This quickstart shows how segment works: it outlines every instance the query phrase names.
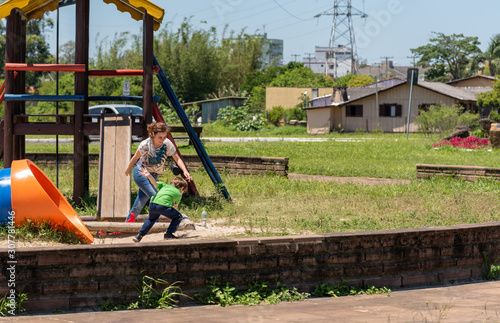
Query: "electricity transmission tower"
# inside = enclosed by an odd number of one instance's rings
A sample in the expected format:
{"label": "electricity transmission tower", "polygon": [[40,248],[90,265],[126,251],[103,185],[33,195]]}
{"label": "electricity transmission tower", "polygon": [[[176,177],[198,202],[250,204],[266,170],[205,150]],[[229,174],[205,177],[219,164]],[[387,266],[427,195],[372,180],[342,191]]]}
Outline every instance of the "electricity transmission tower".
{"label": "electricity transmission tower", "polygon": [[333,20],[328,51],[326,57],[325,74],[329,74],[328,71],[333,64],[334,69],[333,76],[338,77],[339,71],[348,71],[352,74],[358,74],[358,59],[353,26],[352,21],[352,16],[360,16],[365,19],[367,15],[361,11],[352,7],[351,0],[334,0],[334,5],[333,10],[326,11],[315,16],[316,18],[322,15],[333,15]]}

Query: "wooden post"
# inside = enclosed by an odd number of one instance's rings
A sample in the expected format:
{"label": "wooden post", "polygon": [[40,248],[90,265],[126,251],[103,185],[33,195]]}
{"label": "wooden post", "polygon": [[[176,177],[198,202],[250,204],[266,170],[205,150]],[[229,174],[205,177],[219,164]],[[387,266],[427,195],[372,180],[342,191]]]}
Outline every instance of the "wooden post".
{"label": "wooden post", "polygon": [[86,73],[75,73],[75,95],[84,95],[84,102],[75,102],[74,107],[74,176],[73,199],[76,204],[81,204],[83,197],[89,190],[89,167],[88,144],[88,137],[84,136],[84,129],[83,114],[88,113],[88,72],[89,50],[89,23],[90,7],[89,0],[76,0],[76,36],[75,41],[76,45],[75,50],[75,64],[86,64]]}
{"label": "wooden post", "polygon": [[[19,30],[18,51],[19,56],[17,61],[21,63],[26,63],[26,33],[27,19],[25,18],[18,26]],[[25,135],[14,135],[14,157],[16,160],[25,159]],[[26,82],[26,72],[22,71],[18,71],[18,75],[15,79],[16,89],[16,93],[21,94],[25,94]],[[25,108],[26,104],[25,101],[17,101],[16,106],[15,115],[24,114],[26,110]]]}
{"label": "wooden post", "polygon": [[[17,9],[13,9],[7,18],[6,37],[5,63],[9,63],[24,62],[25,58],[20,56],[25,54],[26,38],[26,17]],[[13,160],[21,156],[20,150],[21,148],[18,141],[14,135],[14,115],[20,111],[18,102],[14,101],[5,101],[4,117],[5,121],[4,134],[4,168],[10,168]],[[5,90],[5,94],[18,94],[24,91],[24,82],[19,88],[19,79],[24,81],[24,77],[20,77],[22,73],[19,73],[17,80],[15,80],[14,71],[5,71],[5,81],[6,85]]]}
{"label": "wooden post", "polygon": [[153,18],[145,10],[143,22],[143,104],[144,126],[143,137],[147,139],[147,130],[146,125],[152,122],[152,112],[153,80],[153,32],[154,34],[153,25]]}

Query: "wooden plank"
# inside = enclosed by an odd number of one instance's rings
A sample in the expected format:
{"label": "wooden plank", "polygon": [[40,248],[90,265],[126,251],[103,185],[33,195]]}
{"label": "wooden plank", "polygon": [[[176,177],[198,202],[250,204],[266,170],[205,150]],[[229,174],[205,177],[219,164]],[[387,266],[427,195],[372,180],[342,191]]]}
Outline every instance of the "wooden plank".
{"label": "wooden plank", "polygon": [[101,141],[99,173],[98,207],[98,215],[114,215],[114,210],[115,172],[116,164],[115,157],[116,149],[115,145],[116,141],[116,116],[111,117],[105,117],[101,122],[101,135],[100,139]]}
{"label": "wooden plank", "polygon": [[131,118],[127,115],[122,115],[117,117],[116,127],[115,156],[114,179],[114,218],[121,218],[125,219],[130,209],[130,204],[131,176],[125,176],[124,171],[130,161],[131,151]]}

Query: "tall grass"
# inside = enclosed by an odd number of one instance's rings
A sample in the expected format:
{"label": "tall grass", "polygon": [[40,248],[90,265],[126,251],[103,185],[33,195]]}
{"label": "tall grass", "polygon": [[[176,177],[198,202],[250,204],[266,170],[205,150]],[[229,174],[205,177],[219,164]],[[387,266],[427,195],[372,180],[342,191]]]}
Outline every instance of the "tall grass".
{"label": "tall grass", "polygon": [[[403,134],[350,134],[331,138],[345,139],[354,137],[353,141],[307,142],[301,143],[279,142],[223,143],[205,143],[208,154],[290,157],[290,173],[341,176],[363,176],[402,179],[411,179],[410,184],[369,186],[351,183],[347,184],[296,181],[277,176],[238,176],[219,172],[232,198],[232,203],[227,202],[216,193],[214,186],[204,170],[192,170],[193,177],[201,196],[202,200],[184,199],[179,209],[196,222],[204,207],[208,212],[208,218],[244,227],[247,235],[283,235],[288,234],[392,229],[500,221],[500,183],[493,180],[483,180],[475,182],[447,179],[415,180],[416,163],[488,166],[497,167],[500,152],[496,150],[485,150],[469,151],[451,148],[433,149],[433,139],[419,135],[410,135],[410,141]],[[91,168],[91,193],[85,208],[77,209],[78,214],[95,214],[95,204],[97,192],[97,165]],[[70,199],[72,193],[72,166],[63,166],[60,190]],[[54,168],[39,165],[51,179],[55,178]],[[181,153],[196,153],[191,146],[181,146]],[[167,171],[161,181],[168,182],[173,175]],[[132,194],[137,194],[137,187],[132,183]]]}

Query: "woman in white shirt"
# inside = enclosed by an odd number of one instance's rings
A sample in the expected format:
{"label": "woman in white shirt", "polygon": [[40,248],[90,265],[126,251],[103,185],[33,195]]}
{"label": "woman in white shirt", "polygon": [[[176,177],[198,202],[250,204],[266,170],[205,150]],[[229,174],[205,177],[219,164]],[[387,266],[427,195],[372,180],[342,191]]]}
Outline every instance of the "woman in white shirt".
{"label": "woman in white shirt", "polygon": [[125,173],[128,177],[133,167],[133,179],[139,188],[139,192],[135,201],[129,213],[125,222],[128,222],[132,214],[139,215],[143,208],[151,197],[156,194],[157,190],[149,180],[140,174],[142,166],[145,166],[149,173],[157,180],[160,175],[162,175],[164,166],[168,156],[172,156],[175,162],[179,167],[183,173],[184,177],[188,182],[192,180],[191,176],[188,171],[184,163],[177,153],[175,147],[171,141],[167,138],[167,134],[171,129],[164,123],[154,122],[148,125],[147,129],[149,137],[141,142],[136,152],[130,161]]}

